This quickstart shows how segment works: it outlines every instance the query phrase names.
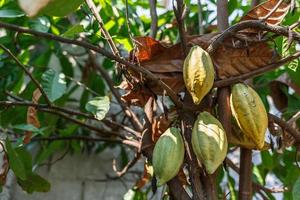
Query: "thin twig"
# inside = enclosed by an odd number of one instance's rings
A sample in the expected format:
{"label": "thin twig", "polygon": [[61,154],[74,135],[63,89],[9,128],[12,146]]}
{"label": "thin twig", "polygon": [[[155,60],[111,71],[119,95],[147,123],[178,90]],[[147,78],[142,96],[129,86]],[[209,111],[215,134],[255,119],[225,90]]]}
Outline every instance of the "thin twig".
{"label": "thin twig", "polygon": [[130,107],[125,104],[122,100],[121,96],[114,86],[114,84],[112,80],[105,69],[101,66],[96,63],[95,58],[93,54],[90,54],[92,64],[93,64],[100,73],[106,82],[108,86],[118,102],[122,109],[129,118],[131,121],[133,126],[139,131],[140,131],[144,128],[136,115],[130,108]]}
{"label": "thin twig", "polygon": [[[252,181],[252,185],[254,189],[259,190],[263,190],[264,192],[271,193],[281,193],[287,191],[286,188],[267,188],[257,183],[253,182]],[[226,158],[225,161],[228,166],[233,169],[236,173],[240,174],[241,172],[240,173],[240,168],[236,166],[233,162],[233,161],[228,158]]]}
{"label": "thin twig", "polygon": [[105,138],[85,136],[51,136],[49,137],[38,137],[32,138],[32,141],[50,141],[71,140],[89,141],[94,142],[108,142],[124,144],[137,148],[138,148],[139,144],[137,142],[130,140],[121,140],[113,138]]}
{"label": "thin twig", "polygon": [[30,78],[36,86],[40,91],[44,97],[48,105],[51,106],[52,104],[50,100],[40,84],[30,72],[19,60],[9,49],[4,46],[5,45],[0,44],[0,48],[2,48],[16,63]]}
{"label": "thin twig", "polygon": [[[70,117],[64,113],[70,113],[68,114],[75,113],[79,114],[79,112],[73,111],[73,112],[67,109],[63,109],[64,112],[61,112],[55,109],[55,108],[59,108],[57,107],[54,108],[50,107],[38,107],[38,105],[33,103],[23,102],[2,101],[1,102],[0,100],[0,105],[3,106],[11,107],[16,106],[30,106],[35,107],[40,111],[41,111],[54,114],[62,117],[74,123],[87,128],[101,134],[108,136],[112,135],[113,136],[117,136],[125,139],[126,138],[118,133],[101,129],[94,126],[88,124],[77,119]],[[85,114],[81,113],[80,115],[86,116]],[[62,110],[61,108],[58,109]]]}
{"label": "thin twig", "polygon": [[291,134],[295,139],[298,142],[300,142],[300,131],[299,131],[295,129],[288,123],[282,119],[272,114],[268,114],[269,119],[274,121],[277,124],[284,130],[285,130]]}
{"label": "thin twig", "polygon": [[120,56],[120,54],[108,31],[105,29],[103,21],[100,15],[98,10],[97,10],[96,6],[93,1],[94,0],[85,0],[86,3],[96,19],[100,27],[100,29],[105,38],[109,44],[110,47],[115,56],[121,57]]}
{"label": "thin twig", "polygon": [[258,20],[247,20],[238,23],[232,26],[227,29],[221,34],[214,39],[214,40],[207,49],[207,51],[211,54],[213,54],[224,41],[224,40],[233,35],[237,32],[248,28],[258,29],[258,30],[271,32],[288,37],[291,36],[292,39],[296,41],[300,42],[300,34],[294,31],[290,32],[288,28],[280,26],[274,25],[270,25],[264,22],[262,22]]}
{"label": "thin twig", "polygon": [[113,163],[113,169],[117,175],[118,177],[122,177],[123,176],[127,173],[129,169],[133,167],[137,162],[140,159],[141,153],[136,153],[133,159],[127,163],[125,167],[120,171],[117,169],[116,165],[116,161],[114,158]]}

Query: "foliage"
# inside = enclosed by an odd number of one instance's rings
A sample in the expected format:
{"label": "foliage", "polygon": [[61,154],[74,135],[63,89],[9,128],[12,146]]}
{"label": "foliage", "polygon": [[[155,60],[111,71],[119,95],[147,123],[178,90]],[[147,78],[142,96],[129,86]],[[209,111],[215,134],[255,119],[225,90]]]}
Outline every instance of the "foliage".
{"label": "foliage", "polygon": [[[138,120],[143,118],[153,132],[150,138],[152,143],[172,124],[179,125],[177,114],[173,117],[174,104],[165,90],[157,82],[162,81],[175,91],[175,97],[185,89],[182,74],[183,53],[179,45],[174,45],[180,41],[180,33],[170,1],[157,1],[158,29],[155,39],[146,38],[151,32],[150,2],[144,0],[94,0],[95,5],[101,7],[99,13],[103,21],[103,26],[108,32],[125,60],[134,61],[133,54],[137,57],[143,66],[155,76],[148,79],[132,69],[117,65],[113,59],[91,51],[81,46],[60,42],[51,38],[39,37],[14,31],[1,27],[0,44],[6,47],[32,75],[51,102],[50,106],[45,96],[35,99],[36,84],[4,49],[0,47],[0,131],[9,163],[10,168],[16,176],[19,184],[27,193],[50,191],[50,183],[33,171],[34,166],[39,166],[53,154],[70,148],[72,152],[100,152],[109,147],[122,149],[121,158],[123,166],[127,166],[129,158],[127,150],[136,151],[136,147],[130,147],[120,144],[120,140],[138,139],[135,134],[140,131],[137,125],[132,125],[133,118],[129,108],[138,106],[136,113]],[[93,19],[93,13],[83,1],[55,0],[62,4],[52,5],[47,4],[35,11],[35,18],[28,17],[19,4],[21,2],[28,6],[28,0],[0,0],[0,23],[7,23],[60,37],[69,41],[83,41],[100,48],[107,50],[111,47],[97,20]],[[299,43],[288,37],[271,33],[258,33],[246,28],[246,32],[240,35],[257,41],[257,35],[267,37],[269,42],[249,42],[250,46],[242,51],[235,47],[243,47],[246,42],[237,43],[230,39],[225,41],[212,57],[220,79],[225,79],[254,71],[269,63],[280,59],[278,55],[286,57],[299,51]],[[289,189],[282,194],[284,199],[298,199],[300,170],[297,166],[295,139],[289,135],[287,129],[279,127],[274,123],[269,123],[268,141],[273,149],[258,152],[262,161],[254,166],[252,182],[263,185],[269,185],[268,177],[272,176],[280,181],[280,187]],[[300,64],[299,58],[253,78],[253,88],[258,92],[268,113],[276,113],[287,121],[300,111]],[[207,37],[188,37],[188,43],[198,45],[205,49],[211,44],[211,39],[217,35],[216,0],[202,0],[202,24]],[[228,7],[230,25],[237,24],[240,20],[261,17],[255,15],[255,10],[246,15],[250,9],[250,1],[238,0],[228,0]],[[237,199],[238,183],[236,175],[225,169],[219,169],[218,186],[219,195],[222,199],[229,191],[232,199]],[[149,181],[152,177],[145,168],[144,176],[138,182],[143,182],[142,186],[136,185],[126,193],[124,199],[147,199],[155,188]],[[188,11],[185,17],[187,35],[199,34],[199,17],[197,1],[185,1]],[[280,7],[287,14],[274,23],[289,26],[300,20],[299,1],[296,1],[296,8],[294,12],[289,11],[289,5],[285,4]],[[75,140],[46,140],[54,137],[99,139],[92,144]],[[216,91],[214,88],[208,96],[212,96],[212,100],[206,109],[215,114],[217,108],[215,100]],[[149,105],[155,105],[155,100],[160,101],[157,113],[149,114]],[[33,145],[40,150],[33,158],[29,150]],[[262,190],[258,195],[265,195],[270,199],[275,199],[272,194]],[[299,132],[299,119],[289,125]],[[22,102],[26,105],[7,105],[7,101],[14,102]],[[229,158],[236,151],[234,146],[230,146]],[[115,92],[124,93],[123,88],[127,93],[121,98]],[[129,52],[137,47],[140,51],[135,54]],[[123,125],[130,128],[124,131]],[[293,30],[299,33],[299,27]],[[101,135],[96,138],[94,132]],[[249,32],[256,36],[248,36]],[[266,12],[271,12],[270,6]],[[30,112],[34,119],[30,118]]]}

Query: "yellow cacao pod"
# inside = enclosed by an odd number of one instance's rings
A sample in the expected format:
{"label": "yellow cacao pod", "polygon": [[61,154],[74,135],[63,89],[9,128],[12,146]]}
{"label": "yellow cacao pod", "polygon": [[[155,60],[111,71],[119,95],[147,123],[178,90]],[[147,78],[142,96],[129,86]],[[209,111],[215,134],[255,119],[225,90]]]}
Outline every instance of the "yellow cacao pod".
{"label": "yellow cacao pod", "polygon": [[158,179],[158,186],[162,185],[177,175],[183,162],[184,158],[184,145],[182,137],[179,129],[171,127],[164,132],[160,137],[154,147],[152,163],[153,165],[154,173]]}
{"label": "yellow cacao pod", "polygon": [[257,93],[250,87],[245,84],[240,83],[233,85],[230,100],[231,109],[234,117],[236,120],[241,130],[246,136],[252,140],[258,149],[262,149],[264,146],[265,135],[268,124],[268,120],[266,111],[262,101]]}
{"label": "yellow cacao pod", "polygon": [[270,144],[269,144],[265,142],[264,147],[261,149],[259,149],[255,143],[254,144],[253,140],[244,134],[243,134],[241,130],[238,126],[235,121],[233,121],[232,126],[232,130],[229,134],[228,132],[227,135],[228,143],[233,145],[249,149],[253,149],[266,150],[270,148]]}
{"label": "yellow cacao pod", "polygon": [[194,124],[192,132],[192,146],[195,153],[197,157],[204,166],[208,174],[213,174],[221,164],[226,157],[228,145],[225,131],[221,123],[213,116],[207,112],[203,112],[198,115],[197,119]]}
{"label": "yellow cacao pod", "polygon": [[208,53],[200,47],[199,46],[196,46],[192,47],[188,55],[184,61],[183,72],[183,76],[185,84],[186,87],[189,92],[190,93],[195,104],[200,104],[201,101],[204,97],[211,89],[213,85],[214,79],[214,67],[211,59]]}

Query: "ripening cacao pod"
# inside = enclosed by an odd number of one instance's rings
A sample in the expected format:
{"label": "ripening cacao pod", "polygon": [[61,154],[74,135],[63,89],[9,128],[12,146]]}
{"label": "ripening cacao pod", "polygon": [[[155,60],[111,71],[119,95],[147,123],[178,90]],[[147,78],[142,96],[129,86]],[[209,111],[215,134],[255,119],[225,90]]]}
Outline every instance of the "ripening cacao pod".
{"label": "ripening cacao pod", "polygon": [[211,59],[208,53],[200,47],[199,46],[196,46],[192,47],[188,55],[184,61],[183,72],[183,76],[185,84],[186,87],[189,92],[190,93],[195,104],[200,104],[201,101],[204,97],[211,89],[213,85],[214,79],[214,67]]}
{"label": "ripening cacao pod", "polygon": [[[236,122],[237,121],[232,121],[232,128],[231,132],[227,133],[227,135],[228,143],[233,145],[249,149],[254,149],[258,150],[257,146],[252,139],[245,135],[238,126]],[[270,144],[269,144],[265,142],[264,146],[262,149],[258,149],[261,150],[266,150],[270,149]]]}
{"label": "ripening cacao pod", "polygon": [[184,145],[182,137],[179,129],[172,127],[168,129],[161,135],[154,148],[152,162],[155,174],[158,179],[158,186],[162,185],[177,175],[183,162],[184,156]]}
{"label": "ripening cacao pod", "polygon": [[233,85],[231,93],[230,102],[231,108],[233,115],[237,122],[241,130],[246,136],[252,140],[258,149],[262,149],[264,146],[265,135],[268,124],[268,120],[267,113],[263,104],[258,94],[250,87],[245,84],[239,83],[234,85]]}
{"label": "ripening cacao pod", "polygon": [[228,146],[226,134],[224,129],[221,123],[213,116],[207,112],[203,112],[198,115],[197,119],[194,124],[192,132],[192,146],[195,153],[197,157],[204,166],[208,174],[214,173],[217,168],[221,165],[226,156]]}

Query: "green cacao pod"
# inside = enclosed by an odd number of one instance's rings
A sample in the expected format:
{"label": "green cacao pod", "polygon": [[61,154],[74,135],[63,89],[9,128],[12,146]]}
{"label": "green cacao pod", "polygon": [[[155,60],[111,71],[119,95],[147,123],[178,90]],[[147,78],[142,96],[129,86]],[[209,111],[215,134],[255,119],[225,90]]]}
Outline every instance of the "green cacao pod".
{"label": "green cacao pod", "polygon": [[201,162],[204,166],[208,174],[213,174],[221,164],[226,157],[228,145],[225,131],[221,123],[213,116],[207,112],[203,112],[198,115],[197,119],[194,124],[192,132],[192,146],[195,153],[197,157]]}
{"label": "green cacao pod", "polygon": [[258,94],[250,87],[245,84],[240,83],[233,85],[230,100],[231,109],[234,117],[236,120],[242,132],[250,139],[251,139],[258,149],[262,149],[264,146],[265,135],[268,125],[268,120],[267,113],[263,104]]}
{"label": "green cacao pod", "polygon": [[161,135],[154,148],[152,162],[155,174],[158,179],[158,186],[162,185],[177,175],[183,162],[184,156],[184,145],[182,137],[179,129],[175,128],[169,128]]}
{"label": "green cacao pod", "polygon": [[199,46],[196,46],[192,47],[188,55],[184,61],[183,72],[183,76],[185,84],[186,87],[189,92],[190,93],[195,104],[200,104],[201,101],[204,97],[211,89],[213,85],[214,79],[214,67],[211,59],[208,53],[200,47]]}

